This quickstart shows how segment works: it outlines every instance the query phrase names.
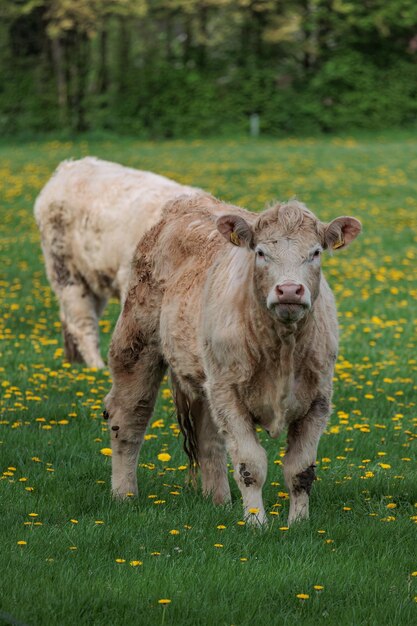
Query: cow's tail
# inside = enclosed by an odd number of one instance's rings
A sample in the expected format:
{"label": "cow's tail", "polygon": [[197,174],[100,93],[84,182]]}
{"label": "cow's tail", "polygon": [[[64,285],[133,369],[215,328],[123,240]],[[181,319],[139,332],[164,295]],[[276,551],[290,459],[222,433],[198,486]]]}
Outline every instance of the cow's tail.
{"label": "cow's tail", "polygon": [[183,448],[189,459],[190,479],[191,484],[195,487],[196,485],[198,466],[198,446],[190,399],[181,388],[173,372],[171,370],[171,377],[173,392],[173,397],[180,429],[183,436]]}

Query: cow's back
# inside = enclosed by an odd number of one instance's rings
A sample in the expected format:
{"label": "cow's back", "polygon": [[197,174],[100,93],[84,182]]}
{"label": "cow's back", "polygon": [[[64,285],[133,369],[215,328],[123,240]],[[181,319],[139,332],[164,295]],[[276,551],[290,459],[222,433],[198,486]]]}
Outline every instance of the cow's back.
{"label": "cow's back", "polygon": [[164,204],[178,194],[197,192],[193,188],[181,185],[162,176],[90,157],[75,161],[65,161],[58,166],[57,170],[41,192],[35,204],[35,216],[43,237],[44,249],[54,245],[53,241],[59,239],[61,250],[65,250],[66,257],[74,259],[79,272],[95,292],[99,293],[107,287],[117,294],[122,291],[128,275],[130,260],[138,240],[159,218]]}

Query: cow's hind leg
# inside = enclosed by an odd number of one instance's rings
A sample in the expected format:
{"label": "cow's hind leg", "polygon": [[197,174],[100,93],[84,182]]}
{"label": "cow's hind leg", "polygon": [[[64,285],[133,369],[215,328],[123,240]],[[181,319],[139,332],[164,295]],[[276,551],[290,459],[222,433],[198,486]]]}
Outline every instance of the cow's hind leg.
{"label": "cow's hind leg", "polygon": [[288,430],[288,445],[283,464],[284,476],[290,495],[290,507],[288,521],[289,525],[298,520],[309,519],[309,496],[315,476],[315,463],[319,440],[327,421],[329,413],[329,402],[326,398],[319,396],[313,403],[307,415],[302,419],[291,424]]}
{"label": "cow's hind leg", "polygon": [[58,292],[66,358],[71,362],[85,362],[88,367],[103,368],[104,364],[100,354],[99,347],[98,317],[103,307],[103,301],[96,297],[83,282],[72,282],[61,288]]}
{"label": "cow's hind leg", "polygon": [[166,370],[166,365],[156,344],[149,339],[149,334],[138,331],[136,316],[129,310],[129,303],[125,306],[114,333],[109,354],[109,364],[112,374],[113,386],[106,399],[106,407],[111,436],[112,454],[112,492],[117,497],[124,497],[128,494],[137,494],[137,478],[136,473],[138,456],[147,426],[152,414],[160,383]]}
{"label": "cow's hind leg", "polygon": [[198,460],[201,471],[203,495],[212,497],[214,504],[223,504],[231,501],[231,496],[227,470],[227,456],[224,438],[219,434],[218,430],[213,421],[207,401],[203,400],[195,403],[192,407],[191,411],[196,433],[198,453]]}
{"label": "cow's hind leg", "polygon": [[64,315],[61,314],[61,322],[62,332],[64,344],[64,350],[65,358],[71,363],[84,363],[84,359],[78,349],[78,345],[74,337],[70,332],[66,323]]}

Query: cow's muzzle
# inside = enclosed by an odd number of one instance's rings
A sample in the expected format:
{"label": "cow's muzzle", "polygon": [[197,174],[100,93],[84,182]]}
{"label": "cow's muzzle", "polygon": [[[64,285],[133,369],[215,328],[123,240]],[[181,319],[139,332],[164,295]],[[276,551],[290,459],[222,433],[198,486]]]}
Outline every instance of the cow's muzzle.
{"label": "cow's muzzle", "polygon": [[273,308],[273,312],[279,320],[284,323],[294,323],[300,321],[305,315],[309,308],[308,306],[300,304],[276,304]]}
{"label": "cow's muzzle", "polygon": [[281,322],[286,323],[293,323],[298,321],[303,318],[306,313],[310,308],[311,304],[310,293],[302,284],[298,284],[294,282],[286,282],[277,285],[268,299],[268,307]]}

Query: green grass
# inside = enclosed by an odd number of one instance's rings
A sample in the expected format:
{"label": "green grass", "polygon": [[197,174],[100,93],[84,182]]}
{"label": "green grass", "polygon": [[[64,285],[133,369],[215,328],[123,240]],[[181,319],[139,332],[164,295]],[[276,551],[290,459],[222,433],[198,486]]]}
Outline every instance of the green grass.
{"label": "green grass", "polygon": [[[65,142],[0,144],[1,233],[0,238],[0,375],[1,379],[0,452],[0,572],[0,623],[9,623],[6,613],[29,625],[229,625],[241,626],[273,624],[402,625],[417,623],[417,572],[416,345],[417,137],[390,134],[347,138],[146,143],[112,137]],[[96,372],[64,363],[56,303],[44,274],[38,234],[32,218],[33,200],[60,159],[92,154],[144,169],[150,169],[205,188],[226,199],[257,210],[274,198],[285,199],[296,195],[324,220],[349,213],[362,219],[365,233],[347,250],[325,260],[325,271],[335,292],[340,316],[341,344],[335,379],[334,412],[318,451],[318,477],[311,496],[311,520],[285,531],[288,503],[280,465],[286,442],[262,439],[271,462],[263,496],[272,522],[263,533],[240,524],[243,510],[231,475],[233,506],[218,509],[186,486],[186,460],[173,418],[169,392],[162,393],[140,458],[138,500],[114,503],[109,495],[111,460],[99,452],[110,443],[101,415],[102,400],[110,385],[108,372]],[[107,347],[119,306],[112,302],[101,325],[104,351]],[[157,460],[161,450],[172,455],[169,463]],[[157,603],[163,597],[172,600],[168,606]]]}

